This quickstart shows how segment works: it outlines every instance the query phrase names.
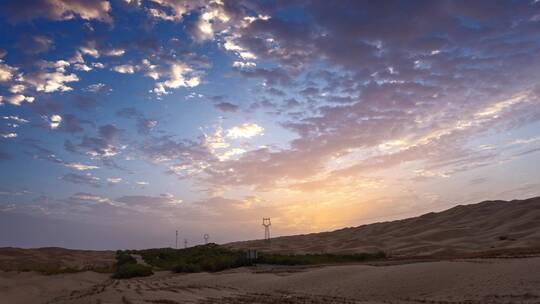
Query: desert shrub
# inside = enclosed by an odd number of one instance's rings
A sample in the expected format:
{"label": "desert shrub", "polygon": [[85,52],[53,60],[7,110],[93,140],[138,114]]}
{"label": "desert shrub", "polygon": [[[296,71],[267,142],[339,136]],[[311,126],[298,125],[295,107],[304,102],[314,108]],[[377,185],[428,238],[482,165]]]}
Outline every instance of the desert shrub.
{"label": "desert shrub", "polygon": [[152,249],[137,251],[147,263],[157,268],[171,270],[177,272],[196,272],[203,271],[214,272],[244,266],[251,265],[250,261],[246,259],[245,251],[233,250],[222,247],[215,244],[208,244],[182,249],[174,249],[170,248]]}
{"label": "desert shrub", "polygon": [[337,263],[360,262],[382,259],[386,258],[385,252],[370,253],[346,254],[301,254],[293,255],[277,254],[261,253],[257,261],[258,263],[279,265],[304,265],[327,264]]}
{"label": "desert shrub", "polygon": [[193,273],[202,271],[200,266],[196,264],[180,263],[179,264],[174,267],[173,267],[172,271],[179,273]]}
{"label": "desert shrub", "polygon": [[117,251],[116,256],[116,264],[118,265],[131,264],[135,264],[137,263],[136,259],[132,257],[129,253],[120,251]]}
{"label": "desert shrub", "polygon": [[294,255],[278,254],[260,253],[258,259],[254,261],[247,259],[245,251],[230,249],[213,244],[207,244],[184,249],[161,248],[136,251],[131,253],[140,254],[146,263],[156,268],[182,273],[201,272],[199,271],[215,272],[233,268],[252,265],[253,262],[266,264],[283,265],[306,265],[359,262],[381,259],[386,258],[385,252],[350,254],[346,255],[332,254],[304,254]]}
{"label": "desert shrub", "polygon": [[122,265],[117,265],[116,270],[112,277],[118,279],[122,279],[136,277],[140,277],[149,276],[153,274],[151,267],[145,266],[144,265],[127,263]]}

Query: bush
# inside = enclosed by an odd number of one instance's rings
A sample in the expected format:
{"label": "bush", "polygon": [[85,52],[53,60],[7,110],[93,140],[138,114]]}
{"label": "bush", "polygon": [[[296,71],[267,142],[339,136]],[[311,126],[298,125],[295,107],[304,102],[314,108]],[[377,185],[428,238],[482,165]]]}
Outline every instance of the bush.
{"label": "bush", "polygon": [[140,277],[149,276],[153,274],[151,267],[146,266],[138,264],[134,264],[128,263],[129,264],[117,265],[117,266],[116,270],[112,277],[118,279],[122,279],[136,277]]}
{"label": "bush", "polygon": [[196,264],[180,263],[171,270],[177,273],[191,273],[200,272],[201,270],[200,266]]}
{"label": "bush", "polygon": [[338,263],[359,262],[382,259],[386,258],[385,252],[377,252],[375,253],[343,254],[303,254],[295,255],[273,254],[260,253],[259,257],[257,261],[259,263],[281,265],[303,265],[326,264]]}
{"label": "bush", "polygon": [[134,258],[128,253],[123,252],[119,251],[118,253],[117,251],[116,258],[117,262],[115,263],[118,265],[133,264],[137,264],[137,262],[135,258]]}

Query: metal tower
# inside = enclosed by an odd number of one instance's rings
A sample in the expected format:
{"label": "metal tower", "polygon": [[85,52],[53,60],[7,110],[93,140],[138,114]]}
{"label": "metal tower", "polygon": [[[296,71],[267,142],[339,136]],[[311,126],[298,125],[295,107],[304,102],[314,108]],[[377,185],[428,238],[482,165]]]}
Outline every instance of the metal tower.
{"label": "metal tower", "polygon": [[269,242],[270,240],[270,229],[271,223],[270,218],[263,218],[263,224],[262,224],[265,228],[265,233],[264,238],[266,242]]}
{"label": "metal tower", "polygon": [[203,236],[205,244],[208,244],[209,236],[208,234],[204,234],[204,236]]}
{"label": "metal tower", "polygon": [[175,249],[178,249],[178,230],[176,230],[176,236]]}
{"label": "metal tower", "polygon": [[188,248],[187,247],[188,242],[187,239],[184,239],[184,248]]}

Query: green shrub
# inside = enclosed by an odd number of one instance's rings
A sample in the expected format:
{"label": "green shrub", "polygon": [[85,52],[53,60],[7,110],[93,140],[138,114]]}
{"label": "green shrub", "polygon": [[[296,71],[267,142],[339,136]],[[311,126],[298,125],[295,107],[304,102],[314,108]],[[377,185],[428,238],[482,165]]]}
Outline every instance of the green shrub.
{"label": "green shrub", "polygon": [[140,277],[149,276],[153,274],[151,267],[146,266],[138,264],[134,264],[128,263],[129,264],[117,265],[116,270],[112,277],[118,279],[122,279],[136,277]]}
{"label": "green shrub", "polygon": [[180,263],[171,270],[177,273],[193,273],[202,271],[200,266],[196,264]]}
{"label": "green shrub", "polygon": [[123,252],[119,251],[121,252],[117,252],[116,257],[116,264],[119,265],[131,264],[135,264],[137,263],[136,259],[132,257],[129,253]]}
{"label": "green shrub", "polygon": [[[361,262],[386,258],[384,252],[341,255],[337,254],[307,254],[291,255],[279,254],[259,253],[259,257],[256,261],[247,260],[245,251],[237,250],[233,250],[213,244],[207,244],[184,249],[174,249],[170,248],[152,249],[136,251],[130,251],[131,253],[140,254],[146,263],[156,268],[174,271],[180,273],[188,273],[204,271],[211,272],[215,272],[233,268],[252,265],[253,262],[265,264],[284,265],[310,265],[340,263]],[[131,256],[127,257],[122,257],[127,252],[121,252],[116,255],[127,262]]]}

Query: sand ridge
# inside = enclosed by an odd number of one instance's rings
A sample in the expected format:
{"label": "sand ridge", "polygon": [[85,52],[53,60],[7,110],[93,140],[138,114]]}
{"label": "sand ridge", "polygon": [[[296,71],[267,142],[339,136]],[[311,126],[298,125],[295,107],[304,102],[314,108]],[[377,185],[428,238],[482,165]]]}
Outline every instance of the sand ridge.
{"label": "sand ridge", "polygon": [[489,254],[490,252],[513,255],[540,252],[540,197],[525,200],[503,201],[488,201],[476,204],[458,206],[439,213],[430,213],[417,217],[402,220],[372,224],[326,232],[273,238],[270,243],[259,240],[229,243],[225,245],[234,248],[245,249],[250,248],[266,251],[285,253],[352,253],[382,251],[394,257],[407,256],[430,256],[447,257],[466,256],[475,253]]}

